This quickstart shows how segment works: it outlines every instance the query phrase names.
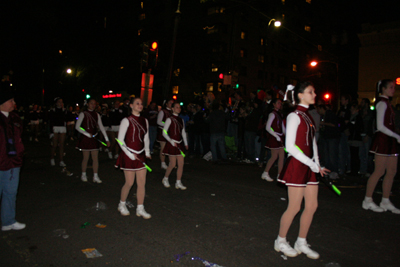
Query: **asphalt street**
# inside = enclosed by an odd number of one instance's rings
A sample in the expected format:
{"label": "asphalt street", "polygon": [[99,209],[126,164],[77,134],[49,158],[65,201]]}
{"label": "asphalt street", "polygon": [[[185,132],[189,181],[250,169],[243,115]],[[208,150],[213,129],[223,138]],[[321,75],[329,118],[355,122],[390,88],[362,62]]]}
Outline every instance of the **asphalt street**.
{"label": "asphalt street", "polygon": [[[25,141],[26,153],[20,179],[20,186],[17,201],[17,220],[27,224],[26,230],[0,232],[0,266],[165,266],[169,267],[188,266],[205,266],[197,257],[225,267],[242,266],[400,266],[399,236],[400,216],[388,212],[381,214],[363,210],[360,206],[366,190],[362,186],[365,180],[347,178],[345,185],[354,185],[355,181],[361,186],[354,188],[340,188],[343,194],[339,197],[324,184],[319,185],[319,207],[315,215],[308,237],[308,243],[322,256],[317,260],[312,260],[302,254],[294,258],[285,258],[272,247],[277,236],[280,218],[287,205],[286,187],[260,179],[263,169],[254,164],[234,163],[214,164],[198,158],[186,158],[182,183],[189,188],[184,191],[164,188],[161,182],[165,172],[160,168],[160,160],[156,154],[148,164],[153,170],[147,177],[145,208],[153,217],[148,220],[136,216],[134,207],[130,209],[132,215],[124,217],[117,210],[121,188],[124,182],[123,173],[113,167],[116,160],[110,160],[103,151],[100,155],[100,174],[103,184],[95,184],[91,181],[92,169],[87,170],[89,181],[85,183],[80,180],[81,153],[74,149],[74,141],[67,146],[65,160],[70,176],[59,167],[50,167],[50,142],[43,139],[38,143]],[[293,245],[297,237],[300,216],[297,215],[286,239]],[[82,249],[95,248],[103,257],[87,258]],[[136,208],[135,185],[128,199]],[[394,204],[400,207],[400,197],[396,194],[391,198]],[[169,179],[172,186],[175,181],[175,170]],[[375,193],[374,200],[379,203],[381,195]],[[98,223],[106,227],[99,229]],[[175,255],[181,255],[177,262]]]}

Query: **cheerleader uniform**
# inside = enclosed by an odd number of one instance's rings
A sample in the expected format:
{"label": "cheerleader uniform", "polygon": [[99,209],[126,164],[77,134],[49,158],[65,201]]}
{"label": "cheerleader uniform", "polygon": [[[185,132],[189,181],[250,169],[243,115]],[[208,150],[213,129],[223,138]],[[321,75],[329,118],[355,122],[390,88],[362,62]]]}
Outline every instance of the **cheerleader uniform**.
{"label": "cheerleader uniform", "polygon": [[[268,120],[266,126],[267,135],[267,139],[265,147],[271,149],[279,149],[284,147],[283,142],[284,144],[283,136],[285,132],[285,128],[283,122],[283,118],[282,113],[274,109],[270,114],[269,113]],[[276,140],[278,136],[282,140],[280,141]]]}
{"label": "cheerleader uniform", "polygon": [[319,171],[319,167],[318,148],[317,148],[315,135],[316,129],[312,118],[307,111],[309,106],[302,105],[298,105],[295,111],[289,114],[287,121],[287,125],[286,148],[289,154],[289,156],[284,166],[280,176],[277,181],[285,184],[288,186],[305,187],[308,185],[315,185],[319,183],[316,178],[316,175]]}
{"label": "cheerleader uniform", "polygon": [[379,101],[376,107],[377,113],[377,131],[375,132],[371,147],[370,152],[382,156],[398,156],[397,141],[400,137],[399,135],[395,133],[395,115],[391,105],[390,104],[388,98],[384,96],[380,96]]}
{"label": "cheerleader uniform", "polygon": [[[106,133],[99,114],[95,111],[87,110],[79,114],[78,120],[75,127],[76,130],[81,133],[79,140],[76,148],[83,151],[90,151],[99,150],[99,143],[95,138],[91,138],[95,135],[97,135],[99,128],[102,133],[107,143],[109,141],[108,137]],[[86,131],[80,129],[82,127]]]}
{"label": "cheerleader uniform", "polygon": [[[173,115],[167,119],[163,130],[163,134],[164,138],[168,141],[166,144],[162,153],[169,156],[182,156],[180,151],[183,151],[185,146],[187,146],[187,139],[183,119],[179,117],[175,114],[171,114]],[[173,145],[176,144],[179,148],[179,149]],[[183,140],[184,145],[182,143]]]}
{"label": "cheerleader uniform", "polygon": [[163,135],[163,131],[167,118],[171,117],[172,116],[172,112],[171,109],[166,108],[166,109],[161,110],[158,115],[157,120],[158,127],[157,132],[157,139],[156,137],[157,142],[167,142]]}
{"label": "cheerleader uniform", "polygon": [[67,113],[66,109],[62,108],[60,108],[54,107],[56,108],[52,108],[49,113],[49,120],[51,128],[54,134],[55,133],[66,133],[67,131],[66,129]]}
{"label": "cheerleader uniform", "polygon": [[[131,114],[129,117],[123,119],[120,124],[118,138],[119,140],[123,140],[125,144],[130,150],[129,150],[124,146],[120,145],[123,152],[124,153],[120,153],[115,166],[123,170],[138,171],[146,168],[142,162],[146,161],[146,156],[150,158],[149,142],[148,120],[143,117]],[[140,160],[132,160],[132,153],[136,154],[136,155]]]}

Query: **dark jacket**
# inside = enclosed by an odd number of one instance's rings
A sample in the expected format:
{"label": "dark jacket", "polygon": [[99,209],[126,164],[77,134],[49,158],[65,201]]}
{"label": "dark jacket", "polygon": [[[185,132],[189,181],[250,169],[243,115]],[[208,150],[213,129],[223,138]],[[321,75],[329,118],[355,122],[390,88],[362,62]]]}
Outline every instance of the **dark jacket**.
{"label": "dark jacket", "polygon": [[226,128],[227,116],[222,110],[215,110],[210,113],[210,115],[206,118],[206,122],[209,123],[210,133],[211,134],[221,133],[225,133],[226,132]]}
{"label": "dark jacket", "polygon": [[[21,138],[23,127],[22,122],[19,116],[14,112],[10,112],[8,118],[0,111],[0,171],[6,171],[12,169],[12,168],[21,167],[23,158],[24,148]],[[16,155],[14,156],[9,156],[7,153],[7,147],[5,129],[7,134],[7,138],[13,137],[12,139],[14,140]]]}

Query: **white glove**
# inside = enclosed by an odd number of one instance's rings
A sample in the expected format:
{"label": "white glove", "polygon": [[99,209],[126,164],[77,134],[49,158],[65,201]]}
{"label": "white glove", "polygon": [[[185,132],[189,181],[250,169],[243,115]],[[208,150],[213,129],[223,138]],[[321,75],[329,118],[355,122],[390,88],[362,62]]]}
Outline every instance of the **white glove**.
{"label": "white glove", "polygon": [[278,135],[276,138],[279,143],[281,140],[281,139]]}
{"label": "white glove", "polygon": [[320,168],[318,164],[314,162],[312,162],[310,166],[310,167],[313,172],[318,173],[320,172]]}
{"label": "white glove", "polygon": [[397,141],[400,145],[400,138],[397,138]]}
{"label": "white glove", "polygon": [[135,154],[131,152],[130,152],[128,154],[127,152],[127,156],[133,161],[136,160]]}

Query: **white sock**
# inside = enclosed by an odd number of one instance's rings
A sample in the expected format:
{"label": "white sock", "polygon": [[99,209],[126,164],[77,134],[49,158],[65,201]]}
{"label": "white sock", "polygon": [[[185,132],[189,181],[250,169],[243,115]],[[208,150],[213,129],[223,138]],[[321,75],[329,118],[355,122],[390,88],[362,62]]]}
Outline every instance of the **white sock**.
{"label": "white sock", "polygon": [[167,179],[168,181],[168,177],[164,177],[163,179]]}
{"label": "white sock", "polygon": [[286,239],[286,237],[283,237],[283,238],[278,235],[277,239],[278,243],[283,243],[287,242]]}
{"label": "white sock", "polygon": [[94,178],[99,178],[98,175],[98,173],[94,173]]}
{"label": "white sock", "polygon": [[381,203],[385,204],[389,204],[390,202],[389,198],[382,198],[382,199]]}
{"label": "white sock", "polygon": [[364,200],[364,201],[369,203],[373,202],[373,201],[372,197],[368,197],[366,196]]}
{"label": "white sock", "polygon": [[143,207],[143,205],[137,205],[137,209],[142,209]]}
{"label": "white sock", "polygon": [[82,176],[86,176],[86,172],[82,172]]}
{"label": "white sock", "polygon": [[120,205],[121,204],[125,205],[127,203],[124,201],[120,201]]}
{"label": "white sock", "polygon": [[299,244],[306,244],[307,243],[306,238],[302,238],[298,237],[296,242]]}

